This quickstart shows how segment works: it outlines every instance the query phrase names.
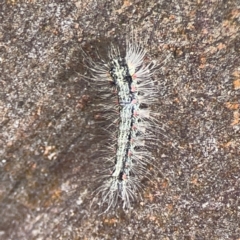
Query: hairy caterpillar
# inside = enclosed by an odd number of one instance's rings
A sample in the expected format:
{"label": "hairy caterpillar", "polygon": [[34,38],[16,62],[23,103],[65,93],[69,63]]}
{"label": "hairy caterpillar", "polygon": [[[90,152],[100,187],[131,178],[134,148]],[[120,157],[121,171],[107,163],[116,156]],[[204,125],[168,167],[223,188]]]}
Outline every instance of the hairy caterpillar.
{"label": "hairy caterpillar", "polygon": [[[138,44],[128,41],[126,45],[126,52],[124,57],[121,56],[119,48],[111,46],[108,56],[108,62],[102,60],[96,64],[92,59],[85,55],[87,60],[89,69],[91,70],[94,83],[99,84],[100,87],[110,81],[114,89],[118,104],[118,123],[112,137],[117,142],[111,148],[112,152],[112,156],[108,159],[111,163],[111,170],[106,172],[105,178],[103,183],[97,190],[97,195],[102,197],[102,204],[108,203],[105,212],[117,204],[119,197],[123,202],[123,208],[131,208],[131,202],[135,197],[141,185],[141,178],[147,176],[147,166],[152,160],[151,155],[144,141],[151,141],[155,140],[153,134],[154,130],[153,126],[155,121],[148,106],[156,100],[156,95],[157,91],[155,83],[152,77],[157,65],[153,61],[144,66],[144,58],[147,52]],[[107,97],[111,92],[110,87],[103,97]]]}

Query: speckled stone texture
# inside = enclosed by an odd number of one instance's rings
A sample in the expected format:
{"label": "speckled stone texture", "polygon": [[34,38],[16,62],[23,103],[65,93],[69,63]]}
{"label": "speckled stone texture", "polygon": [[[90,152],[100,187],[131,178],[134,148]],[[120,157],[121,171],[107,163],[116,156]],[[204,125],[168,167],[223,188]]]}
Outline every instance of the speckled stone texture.
{"label": "speckled stone texture", "polygon": [[[240,0],[200,0],[193,1],[185,0],[137,0],[133,1],[107,0],[52,1],[34,0],[25,1],[15,0],[3,0],[0,4],[0,163],[0,240],[25,240],[87,239],[91,240],[110,239],[179,240],[183,239],[236,240],[240,239],[240,87]],[[99,215],[97,203],[90,206],[96,185],[101,184],[100,173],[105,164],[98,159],[104,146],[109,140],[109,134],[101,130],[111,122],[103,119],[100,106],[104,103],[99,97],[96,87],[82,77],[88,71],[84,68],[82,49],[95,59],[97,48],[100,56],[105,56],[110,42],[124,46],[124,39],[133,32],[148,51],[148,60],[158,60],[159,68],[155,77],[159,80],[159,103],[154,105],[153,110],[159,113],[159,133],[156,140],[159,144],[152,150],[153,160],[151,179],[143,179],[142,199],[138,198],[131,211],[125,212],[119,208],[105,215]],[[116,103],[104,101],[110,106]]]}

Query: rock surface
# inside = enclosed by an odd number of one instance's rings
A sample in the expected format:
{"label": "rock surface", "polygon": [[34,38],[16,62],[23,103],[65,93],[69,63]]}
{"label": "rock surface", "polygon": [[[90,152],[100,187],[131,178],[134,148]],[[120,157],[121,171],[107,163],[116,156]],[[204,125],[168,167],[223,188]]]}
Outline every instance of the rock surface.
{"label": "rock surface", "polygon": [[[180,1],[176,0],[122,1],[79,0],[57,1],[31,0],[27,1],[13,0],[5,0],[0,5],[0,202],[0,239],[9,240],[38,239],[165,239],[240,239],[240,119],[240,57],[240,2],[236,0],[224,1],[216,0]],[[118,208],[106,215],[99,215],[96,204],[91,206],[92,194],[98,182],[104,163],[100,162],[98,157],[109,136],[102,133],[102,127],[110,122],[102,123],[99,108],[101,104],[95,86],[83,79],[82,75],[86,73],[83,63],[82,48],[91,55],[98,49],[103,58],[111,41],[123,47],[126,37],[133,33],[138,40],[145,43],[149,59],[157,60],[161,64],[156,76],[159,80],[159,102],[153,109],[159,113],[159,127],[164,129],[164,136],[158,133],[159,146],[153,149],[154,161],[152,166],[154,170],[150,180],[146,180],[141,191],[143,197],[135,202],[131,211],[125,212]]]}

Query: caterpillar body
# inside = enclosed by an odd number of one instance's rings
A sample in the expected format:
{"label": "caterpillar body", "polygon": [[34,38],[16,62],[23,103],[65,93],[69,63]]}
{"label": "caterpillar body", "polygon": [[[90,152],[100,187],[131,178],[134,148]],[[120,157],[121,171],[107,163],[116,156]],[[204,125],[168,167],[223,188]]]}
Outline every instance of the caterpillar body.
{"label": "caterpillar body", "polygon": [[154,139],[153,134],[154,116],[152,116],[150,111],[149,106],[156,98],[157,92],[155,82],[152,77],[157,66],[154,61],[144,66],[144,59],[146,52],[140,45],[131,42],[127,42],[126,47],[126,55],[122,58],[118,48],[112,46],[108,54],[109,62],[104,62],[96,63],[88,58],[89,67],[91,71],[94,82],[101,85],[105,82],[110,81],[114,87],[116,94],[118,105],[119,123],[117,128],[112,137],[117,140],[113,149],[113,155],[110,159],[112,169],[106,174],[104,182],[97,190],[97,195],[101,197],[103,204],[107,203],[106,211],[116,206],[119,197],[123,202],[123,208],[130,208],[133,201],[141,185],[141,178],[147,175],[147,167],[152,160],[150,152],[146,146],[145,141]]}

